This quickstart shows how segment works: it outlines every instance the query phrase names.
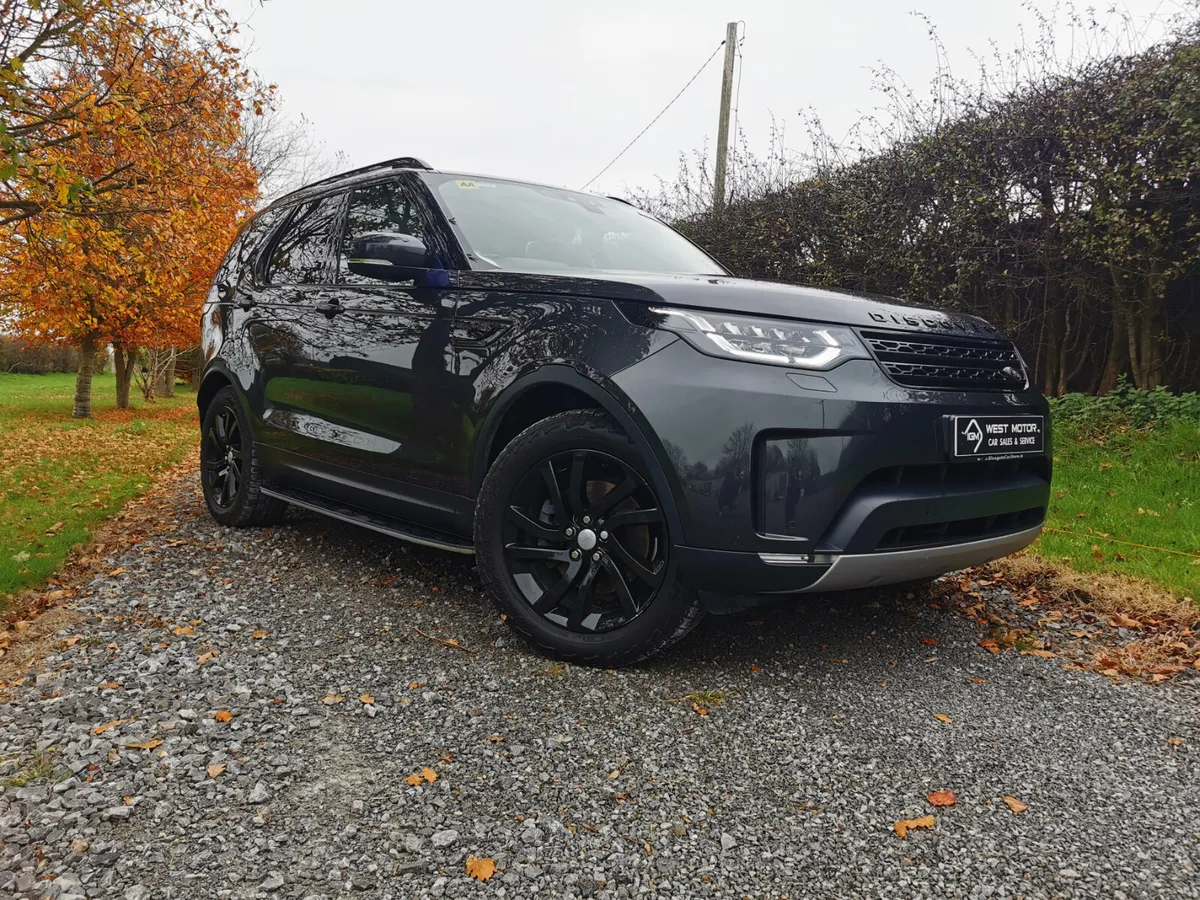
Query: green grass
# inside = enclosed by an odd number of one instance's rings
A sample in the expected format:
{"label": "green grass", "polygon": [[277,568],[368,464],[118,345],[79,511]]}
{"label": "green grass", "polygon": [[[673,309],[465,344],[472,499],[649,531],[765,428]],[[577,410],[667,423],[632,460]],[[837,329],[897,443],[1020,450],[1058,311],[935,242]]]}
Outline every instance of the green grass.
{"label": "green grass", "polygon": [[1148,579],[1184,597],[1200,598],[1200,424],[1185,420],[1172,420],[1147,429],[1114,426],[1108,432],[1081,434],[1068,426],[1056,425],[1054,485],[1047,530],[1031,549],[1040,556],[1085,572],[1113,572]]}
{"label": "green grass", "polygon": [[50,780],[54,777],[53,755],[57,752],[54,748],[50,748],[37,754],[13,776],[0,781],[0,785],[10,788],[20,788],[37,781]]}
{"label": "green grass", "polygon": [[177,389],[177,396],[146,403],[137,397],[131,410],[115,409],[115,378],[97,375],[93,384],[93,420],[71,419],[75,380],[74,374],[28,375],[0,374],[0,609],[20,590],[41,584],[61,566],[72,547],[88,539],[96,525],[146,489],[154,473],[177,461],[194,446],[197,435],[194,393]]}

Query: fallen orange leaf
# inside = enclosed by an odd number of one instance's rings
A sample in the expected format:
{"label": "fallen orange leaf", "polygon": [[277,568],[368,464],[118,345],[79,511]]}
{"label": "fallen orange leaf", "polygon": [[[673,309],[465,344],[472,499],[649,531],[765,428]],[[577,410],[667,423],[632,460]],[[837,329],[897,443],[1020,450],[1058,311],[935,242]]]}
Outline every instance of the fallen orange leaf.
{"label": "fallen orange leaf", "polygon": [[697,702],[693,701],[691,705],[693,711],[699,715],[704,716],[709,715],[709,710],[705,708],[699,706]]}
{"label": "fallen orange leaf", "polygon": [[176,636],[191,636],[196,634],[195,630],[190,626],[177,626],[171,632]]}
{"label": "fallen orange leaf", "polygon": [[988,679],[973,677],[969,680],[973,683],[978,684],[984,684],[988,683]]}
{"label": "fallen orange leaf", "polygon": [[1000,652],[999,646],[996,640],[989,638],[979,641],[979,646],[986,650],[994,655]]}
{"label": "fallen orange leaf", "polygon": [[368,693],[365,692],[360,695],[359,699],[362,704],[367,705],[371,705],[375,703],[375,698]]}
{"label": "fallen orange leaf", "polygon": [[226,723],[230,722],[233,716],[230,710],[221,710],[216,712],[214,717],[217,722],[222,723]]}
{"label": "fallen orange leaf", "polygon": [[901,838],[906,838],[907,832],[911,829],[917,829],[921,828],[930,829],[934,827],[936,821],[934,816],[930,815],[915,819],[902,820],[895,822],[893,828],[896,834]]}
{"label": "fallen orange leaf", "polygon": [[164,742],[159,737],[145,742],[128,744],[124,745],[126,749],[145,750],[153,749],[159,746]]}
{"label": "fallen orange leaf", "polygon": [[1043,649],[1030,649],[1020,651],[1021,655],[1033,656],[1041,658],[1050,659],[1056,658],[1056,654],[1051,651]]}
{"label": "fallen orange leaf", "polygon": [[113,681],[101,683],[98,687],[98,689],[103,690],[114,690],[120,688],[120,683]]}
{"label": "fallen orange leaf", "polygon": [[264,630],[257,630],[251,633],[254,639],[263,639],[268,635],[268,631]]}
{"label": "fallen orange leaf", "polygon": [[497,872],[495,860],[491,858],[478,858],[474,856],[468,856],[466,863],[466,874],[471,878],[484,882],[488,881]]}
{"label": "fallen orange leaf", "polygon": [[227,766],[223,763],[216,763],[208,766],[207,769],[207,773],[209,777],[214,779],[221,775],[225,770]]}
{"label": "fallen orange leaf", "polygon": [[926,638],[922,638],[921,643],[930,646],[938,646],[939,643],[937,639],[928,637]]}
{"label": "fallen orange leaf", "polygon": [[330,693],[320,701],[326,705],[332,705],[343,702],[344,698],[343,696]]}
{"label": "fallen orange leaf", "polygon": [[406,783],[411,786],[418,786],[423,785],[424,781],[420,774],[411,774],[406,779]]}
{"label": "fallen orange leaf", "polygon": [[428,767],[424,767],[422,770],[421,775],[424,780],[429,783],[434,783],[438,777],[437,773],[432,769]]}
{"label": "fallen orange leaf", "polygon": [[92,729],[91,733],[98,735],[102,734],[114,728],[132,721],[134,719],[129,719],[113,720],[98,726]]}
{"label": "fallen orange leaf", "polygon": [[934,714],[933,717],[939,721],[945,724],[952,724],[952,719],[950,716],[942,714]]}
{"label": "fallen orange leaf", "polygon": [[1118,627],[1130,629],[1141,629],[1142,623],[1137,620],[1124,615],[1119,612],[1109,618],[1108,623],[1110,627]]}
{"label": "fallen orange leaf", "polygon": [[938,790],[927,795],[927,801],[932,805],[936,807],[946,807],[955,805],[957,801],[956,794],[951,790]]}
{"label": "fallen orange leaf", "polygon": [[218,655],[216,651],[209,651],[196,658],[196,663],[199,665],[203,665],[215,658]]}
{"label": "fallen orange leaf", "polygon": [[1027,805],[1016,798],[1005,794],[1001,799],[1007,804],[1014,814],[1020,814],[1027,810]]}

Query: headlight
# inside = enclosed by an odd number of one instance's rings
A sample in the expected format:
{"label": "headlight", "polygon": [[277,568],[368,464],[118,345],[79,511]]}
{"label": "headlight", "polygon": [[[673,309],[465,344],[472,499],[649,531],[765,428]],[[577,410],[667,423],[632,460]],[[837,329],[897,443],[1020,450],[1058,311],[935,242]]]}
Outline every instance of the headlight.
{"label": "headlight", "polygon": [[712,356],[805,369],[827,370],[850,358],[869,358],[867,351],[850,329],[834,325],[734,316],[728,314],[666,308],[653,308],[649,311],[664,317],[656,326],[680,334],[700,351]]}

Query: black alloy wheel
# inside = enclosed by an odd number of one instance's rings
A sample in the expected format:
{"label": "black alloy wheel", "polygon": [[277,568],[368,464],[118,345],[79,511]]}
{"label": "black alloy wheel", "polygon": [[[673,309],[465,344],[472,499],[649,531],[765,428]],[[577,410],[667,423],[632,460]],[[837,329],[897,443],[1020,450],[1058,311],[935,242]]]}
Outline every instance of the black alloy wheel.
{"label": "black alloy wheel", "polygon": [[249,422],[238,395],[231,385],[217,391],[203,412],[200,448],[200,473],[205,500],[212,517],[222,525],[238,527],[272,524],[283,521],[287,510],[287,503],[264,493],[265,479],[253,442]]}
{"label": "black alloy wheel", "polygon": [[554,454],[528,470],[513,488],[505,515],[504,552],[509,576],[537,614],[572,632],[602,633],[631,623],[651,605],[664,581],[669,549],[664,515],[648,482],[630,466],[606,453],[580,449]]}
{"label": "black alloy wheel", "polygon": [[658,654],[687,635],[704,616],[698,593],[680,577],[673,552],[672,515],[657,492],[653,465],[612,418],[598,409],[561,411],[531,425],[506,444],[489,467],[476,502],[474,541],[480,576],[509,626],[537,651],[568,662],[605,667],[632,665]]}
{"label": "black alloy wheel", "polygon": [[205,493],[209,502],[219,510],[230,510],[236,502],[243,479],[242,472],[244,460],[244,453],[241,427],[234,410],[226,406],[217,410],[204,434],[202,457]]}

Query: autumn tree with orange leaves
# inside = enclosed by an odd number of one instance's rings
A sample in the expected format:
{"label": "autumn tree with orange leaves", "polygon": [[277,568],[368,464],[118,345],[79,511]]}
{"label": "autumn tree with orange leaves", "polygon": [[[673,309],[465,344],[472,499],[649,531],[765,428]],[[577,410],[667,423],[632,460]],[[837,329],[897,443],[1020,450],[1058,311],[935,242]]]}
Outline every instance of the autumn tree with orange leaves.
{"label": "autumn tree with orange leaves", "polygon": [[268,97],[254,86],[235,43],[236,27],[211,0],[64,0],[57,4],[0,0],[0,18],[7,61],[0,82],[3,118],[0,148],[6,155],[0,177],[0,320],[30,341],[78,345],[81,356],[74,415],[90,417],[92,363],[97,349],[111,344],[115,353],[118,406],[128,406],[130,381],[140,349],[192,346],[197,339],[199,309],[220,256],[256,197],[257,175],[244,150],[242,121],[247,108],[258,109]]}

